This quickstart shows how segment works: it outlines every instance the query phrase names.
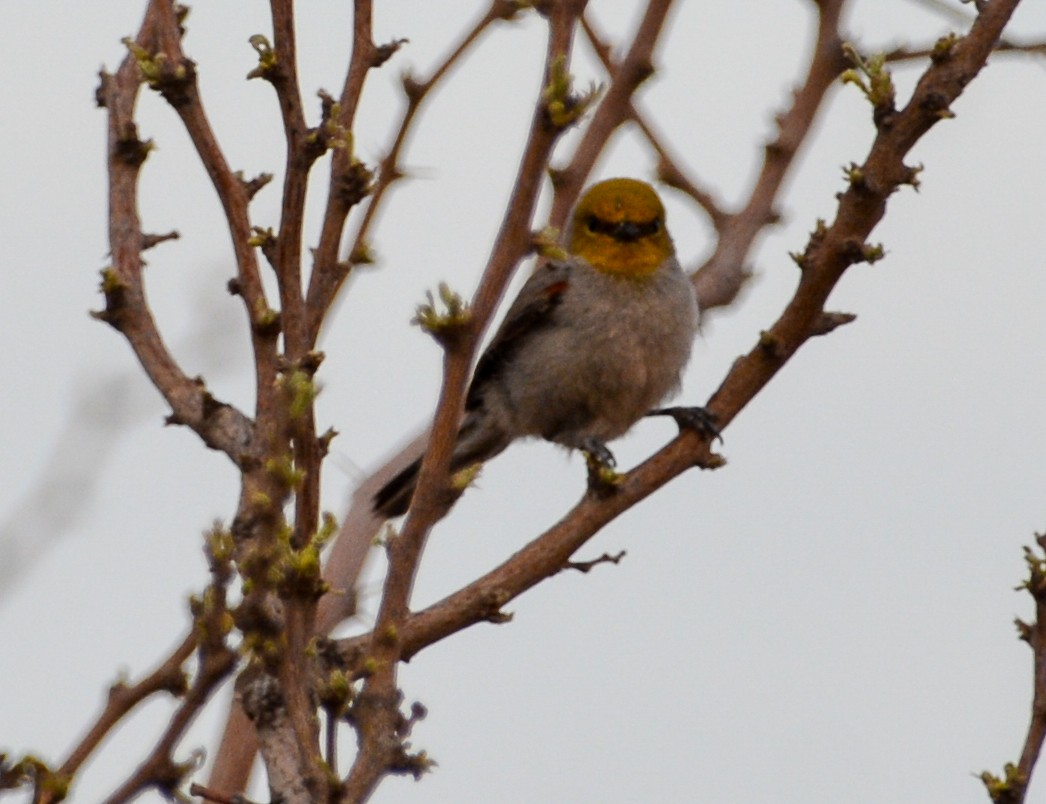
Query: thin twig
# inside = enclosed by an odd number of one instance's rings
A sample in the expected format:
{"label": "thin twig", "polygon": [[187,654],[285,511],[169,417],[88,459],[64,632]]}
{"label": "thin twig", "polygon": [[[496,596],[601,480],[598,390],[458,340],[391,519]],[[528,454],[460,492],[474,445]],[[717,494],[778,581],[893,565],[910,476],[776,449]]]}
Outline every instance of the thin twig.
{"label": "thin twig", "polygon": [[550,225],[562,231],[569,211],[574,205],[598,157],[604,150],[612,132],[630,118],[632,97],[638,88],[653,72],[653,54],[672,4],[672,0],[650,0],[638,25],[627,53],[612,73],[610,83],[601,102],[593,114],[567,166],[553,172],[555,192],[549,217]]}
{"label": "thin twig", "polygon": [[357,226],[347,258],[342,261],[332,258],[332,254],[336,255],[340,232],[328,231],[321,251],[322,261],[312,276],[308,292],[309,330],[317,337],[325,313],[354,265],[367,262],[372,258],[368,240],[371,228],[391,186],[404,176],[399,160],[409,132],[425,99],[478,40],[484,31],[495,21],[508,18],[515,13],[515,5],[501,0],[492,0],[490,7],[465,33],[458,43],[435,69],[428,79],[420,80],[408,74],[402,79],[407,105],[389,149],[380,162],[377,175],[361,220]]}
{"label": "thin twig", "polygon": [[[1033,697],[1029,727],[1016,771],[1023,784],[1021,802],[1026,792],[1046,738],[1046,561],[1029,554],[1029,581],[1027,587],[1035,602],[1035,622],[1021,633],[1032,649],[1034,657],[1033,674]],[[1035,534],[1040,552],[1046,551],[1046,534]]]}
{"label": "thin twig", "polygon": [[[352,54],[338,104],[340,112],[336,123],[350,140],[344,147],[334,149],[331,159],[329,186],[319,242],[313,256],[313,271],[309,284],[307,315],[307,326],[310,342],[315,346],[319,333],[319,329],[329,307],[329,299],[321,301],[314,297],[313,289],[319,282],[318,276],[330,276],[337,283],[338,255],[345,223],[351,208],[370,192],[370,172],[359,168],[355,177],[351,172],[353,161],[351,132],[365,79],[371,69],[379,66],[392,54],[399,43],[380,49],[374,43],[372,33],[372,0],[354,0]],[[318,303],[320,307],[314,310],[312,306]]]}
{"label": "thin twig", "polygon": [[193,680],[152,751],[120,788],[107,800],[107,804],[120,804],[136,797],[146,789],[156,788],[168,797],[175,796],[185,779],[200,764],[201,752],[196,752],[188,762],[177,763],[172,756],[185,732],[213,694],[239,663],[239,654],[226,643],[227,623],[230,616],[227,604],[227,588],[234,575],[231,552],[227,546],[228,532],[217,528],[207,535],[206,549],[212,580],[205,593],[193,604],[194,620],[193,636],[196,649],[197,667]]}
{"label": "thin twig", "polygon": [[[920,61],[933,57],[937,49],[933,46],[914,46],[912,47],[898,47],[886,52],[884,56],[887,62],[896,63],[911,61]],[[1004,40],[999,42],[993,52],[1003,54],[1018,55],[1023,54],[1041,57],[1046,56],[1046,42],[1036,42],[1018,43]]]}
{"label": "thin twig", "polygon": [[[184,692],[186,681],[183,666],[195,650],[197,643],[195,632],[190,632],[163,662],[151,673],[132,686],[119,681],[110,688],[105,708],[92,727],[55,773],[60,778],[71,779],[113,728],[117,725],[140,703],[158,692],[167,692],[177,696]],[[45,793],[40,802],[46,802],[50,800]]]}
{"label": "thin twig", "polygon": [[179,116],[210,179],[223,210],[237,267],[237,276],[229,288],[242,298],[251,327],[250,332],[256,370],[256,417],[264,429],[274,413],[267,404],[273,396],[269,391],[275,380],[277,363],[276,340],[279,329],[268,323],[272,314],[265,294],[255,248],[250,243],[252,234],[249,213],[252,186],[231,169],[213,131],[199,95],[195,64],[185,56],[181,46],[182,28],[172,3],[154,0],[150,5],[159,15],[158,49],[165,57],[164,66],[172,77],[158,88]]}
{"label": "thin twig", "polygon": [[171,795],[180,786],[186,774],[194,769],[199,760],[194,760],[187,764],[173,762],[172,754],[179,741],[209,698],[238,663],[238,654],[230,649],[222,652],[201,656],[200,667],[192,685],[182,702],[169,721],[160,739],[150,754],[138,767],[135,773],[106,800],[106,804],[121,804],[134,798],[148,788],[156,787]]}
{"label": "thin twig", "polygon": [[[683,192],[691,198],[706,212],[715,228],[719,228],[728,215],[714,197],[710,191],[700,188],[695,180],[689,177],[669,151],[644,114],[640,112],[638,105],[634,98],[629,98],[626,109],[629,118],[634,122],[658,157],[658,177],[667,184]],[[612,79],[619,67],[613,63],[611,47],[596,30],[587,13],[582,20],[582,27],[593,49]]]}
{"label": "thin twig", "polygon": [[1046,550],[1046,534],[1035,534],[1038,551],[1025,547],[1025,560],[1029,575],[1019,588],[1027,591],[1034,601],[1035,613],[1033,621],[1029,623],[1018,619],[1016,623],[1020,639],[1028,644],[1033,653],[1033,695],[1029,724],[1018,764],[1007,763],[1001,778],[985,770],[980,776],[994,804],[1021,804],[1025,802],[1032,775],[1046,739],[1046,559],[1042,555]]}
{"label": "thin twig", "polygon": [[[113,266],[104,273],[102,287],[106,300],[106,309],[95,315],[123,333],[145,371],[172,409],[168,422],[188,425],[211,447],[227,454],[238,466],[247,466],[254,460],[254,423],[238,410],[214,398],[200,380],[187,377],[166,348],[148,306],[143,288],[141,251],[145,242],[137,207],[137,184],[140,170],[152,146],[139,138],[134,113],[143,74],[134,53],[128,55],[114,75],[103,73],[97,99],[108,111],[109,237]],[[151,1],[134,45],[141,53],[154,54],[159,50],[160,33],[169,22],[171,8],[163,0]],[[176,73],[181,62],[169,58],[162,64],[169,81],[182,85],[187,80]]]}
{"label": "thin twig", "polygon": [[765,147],[764,162],[744,208],[721,223],[718,232],[719,238],[715,251],[693,275],[695,288],[702,311],[732,303],[747,278],[746,259],[758,234],[778,217],[774,209],[783,183],[822,103],[828,89],[846,66],[839,33],[840,17],[845,0],[822,0],[818,4],[818,32],[806,78],[802,86],[795,92],[793,102],[788,111],[778,117],[778,136]]}
{"label": "thin twig", "polygon": [[269,0],[274,34],[275,67],[264,74],[275,89],[281,113],[286,143],[286,155],[279,231],[277,237],[274,265],[278,281],[284,338],[284,352],[290,362],[300,360],[309,347],[302,289],[301,262],[303,215],[310,166],[323,151],[311,138],[305,121],[297,72],[295,25],[293,0]]}
{"label": "thin twig", "polygon": [[[120,682],[110,688],[106,707],[93,726],[54,775],[63,785],[48,785],[36,792],[38,804],[50,804],[61,795],[58,791],[64,788],[109,732],[140,703],[155,694],[164,691],[181,698],[181,703],[172,716],[163,734],[148,757],[108,801],[115,802],[128,800],[148,787],[158,787],[168,792],[177,789],[191,764],[178,764],[171,758],[177,742],[211,695],[237,663],[239,655],[227,646],[225,622],[228,617],[226,591],[233,574],[229,553],[217,553],[211,534],[206,548],[212,577],[211,583],[194,610],[193,628],[158,668],[133,686]],[[195,651],[197,655],[197,671],[190,687],[183,666]]]}
{"label": "thin twig", "polygon": [[590,572],[596,566],[607,563],[617,565],[626,555],[626,550],[622,550],[615,554],[604,553],[597,558],[585,561],[568,561],[563,567],[564,570],[574,570],[586,574]]}

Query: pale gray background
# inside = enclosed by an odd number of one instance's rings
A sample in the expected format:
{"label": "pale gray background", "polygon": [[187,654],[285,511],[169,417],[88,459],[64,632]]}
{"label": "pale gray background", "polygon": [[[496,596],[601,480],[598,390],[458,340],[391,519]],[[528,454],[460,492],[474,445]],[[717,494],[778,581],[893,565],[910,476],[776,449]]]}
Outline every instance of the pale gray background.
{"label": "pale gray background", "polygon": [[[1042,60],[998,56],[955,107],[959,118],[936,127],[910,158],[926,164],[921,191],[899,192],[873,240],[885,243],[888,259],[849,271],[829,307],[859,314],[858,322],[806,347],[726,432],[726,469],[686,475],[606,529],[580,557],[628,549],[622,565],[557,577],[512,604],[512,625],[475,628],[421,654],[402,674],[406,696],[430,707],[413,740],[440,763],[421,784],[395,778],[382,785],[375,802],[985,802],[976,773],[1016,757],[1029,714],[1031,654],[1014,636],[1012,617],[1030,615],[1029,600],[1012,590],[1024,574],[1020,547],[1046,526],[1042,366],[1046,323],[1046,72]],[[184,631],[186,597],[206,582],[199,532],[234,511],[237,479],[231,465],[186,430],[161,427],[165,409],[118,335],[85,314],[100,305],[96,272],[106,264],[103,113],[92,108],[97,67],[118,65],[121,37],[136,32],[145,3],[6,3],[0,34],[0,189],[4,276],[0,555],[0,752],[32,749],[57,762],[94,716],[115,674],[147,671]],[[354,278],[325,337],[319,422],[340,429],[324,486],[327,507],[339,513],[357,478],[426,421],[438,386],[439,349],[408,322],[424,292],[444,279],[466,294],[474,289],[511,183],[541,68],[543,26],[531,16],[523,24],[497,27],[432,100],[405,154],[416,179],[399,185],[373,238],[381,265]],[[805,68],[812,2],[679,3],[642,102],[688,164],[730,202],[744,198],[777,111]],[[219,208],[171,110],[149,95],[141,103],[141,133],[158,144],[143,173],[143,217],[147,231],[180,230],[184,239],[150,252],[147,284],[158,319],[188,373],[203,373],[218,396],[251,408],[249,358],[240,303],[223,291],[233,269]],[[790,298],[798,275],[786,252],[801,249],[818,216],[831,218],[844,164],[863,159],[873,134],[867,105],[853,87],[837,89],[783,196],[785,223],[761,240],[752,264],[758,275],[737,307],[706,322],[682,396],[702,402]],[[515,447],[492,464],[431,539],[414,604],[430,603],[499,561],[560,516],[583,491],[583,462],[542,444]],[[206,106],[233,165],[249,174],[281,169],[282,153],[271,87],[242,81],[256,60],[246,38],[269,30],[263,2],[196,3],[185,48],[198,61]],[[424,76],[483,2],[378,2],[375,38],[412,40],[370,83],[355,138],[360,158],[377,161],[401,108],[396,76],[410,64]],[[300,3],[303,90],[337,90],[349,49],[350,3]],[[909,0],[858,1],[847,28],[869,48],[929,43],[951,25]],[[74,802],[98,801],[126,775],[162,725],[167,708],[155,702],[111,739],[74,788]],[[668,191],[670,226],[684,261],[694,265],[709,249],[708,226]],[[621,135],[597,174],[650,176],[652,159],[631,135]],[[626,468],[673,435],[671,422],[648,422],[615,449]],[[636,4],[593,0],[592,13],[609,32],[630,31]],[[1046,5],[1027,0],[1014,20],[1013,36],[1046,36]],[[214,744],[222,704],[201,719],[181,749]],[[253,204],[255,223],[274,226],[279,190],[270,186]],[[603,76],[583,45],[574,68],[582,86]],[[896,77],[904,99],[919,68],[903,67]],[[1028,800],[1046,802],[1042,779]],[[377,560],[366,591],[378,590]]]}

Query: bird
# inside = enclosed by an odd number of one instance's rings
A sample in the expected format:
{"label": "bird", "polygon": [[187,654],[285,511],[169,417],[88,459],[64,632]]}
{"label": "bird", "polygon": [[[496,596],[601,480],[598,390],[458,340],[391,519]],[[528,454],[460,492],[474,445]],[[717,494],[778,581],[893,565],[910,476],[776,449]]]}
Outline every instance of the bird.
{"label": "bird", "polygon": [[[681,267],[667,228],[665,207],[651,184],[632,178],[613,178],[591,185],[576,204],[565,232],[566,257],[542,263],[524,284],[475,367],[450,463],[451,474],[489,460],[517,439],[538,437],[570,449],[582,450],[598,465],[613,467],[616,462],[605,442],[619,438],[645,415],[672,415],[681,426],[691,425],[718,436],[710,417],[702,408],[657,408],[665,399],[678,391],[701,318],[693,286]],[[409,510],[421,462],[420,458],[392,478],[372,498],[373,513],[390,519]]]}

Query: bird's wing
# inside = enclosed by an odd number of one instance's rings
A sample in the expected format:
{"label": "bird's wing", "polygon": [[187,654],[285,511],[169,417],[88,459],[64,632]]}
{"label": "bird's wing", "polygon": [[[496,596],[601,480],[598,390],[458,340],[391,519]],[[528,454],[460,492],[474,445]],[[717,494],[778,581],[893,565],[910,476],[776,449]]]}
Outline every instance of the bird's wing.
{"label": "bird's wing", "polygon": [[465,410],[472,410],[480,407],[484,387],[495,377],[534,333],[552,325],[555,319],[553,313],[560,303],[569,283],[571,267],[568,263],[549,262],[537,270],[526,282],[511,306],[502,324],[478,362],[466,399]]}

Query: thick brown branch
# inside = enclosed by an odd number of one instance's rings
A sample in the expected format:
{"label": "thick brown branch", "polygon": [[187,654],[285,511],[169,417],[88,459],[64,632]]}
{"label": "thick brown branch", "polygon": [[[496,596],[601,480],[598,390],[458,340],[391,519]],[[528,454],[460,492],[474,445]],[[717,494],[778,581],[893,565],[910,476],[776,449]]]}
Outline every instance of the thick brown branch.
{"label": "thick brown branch", "polygon": [[[477,622],[504,622],[503,606],[540,582],[570,566],[570,557],[606,524],[648,496],[669,479],[699,463],[714,467],[717,462],[704,444],[698,451],[696,459],[693,449],[686,449],[677,441],[622,477],[613,494],[605,497],[587,496],[557,524],[531,542],[498,567],[457,592],[425,609],[410,616],[401,629],[401,656],[406,661],[423,648]],[[366,635],[338,642],[344,656],[356,656],[361,647],[365,648],[371,636]]]}

